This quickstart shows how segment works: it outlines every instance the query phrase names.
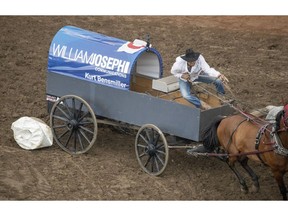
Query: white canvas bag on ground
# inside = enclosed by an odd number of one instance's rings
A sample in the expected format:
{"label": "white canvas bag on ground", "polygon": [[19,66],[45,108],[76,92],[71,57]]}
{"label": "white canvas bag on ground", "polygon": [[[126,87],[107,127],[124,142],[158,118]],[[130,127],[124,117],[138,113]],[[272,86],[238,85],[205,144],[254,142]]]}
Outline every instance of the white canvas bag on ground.
{"label": "white canvas bag on ground", "polygon": [[24,149],[29,150],[37,149],[51,146],[53,143],[53,136],[50,127],[41,120],[37,118],[31,117],[22,117],[12,123],[11,128],[13,130],[14,134],[14,138],[18,145]]}

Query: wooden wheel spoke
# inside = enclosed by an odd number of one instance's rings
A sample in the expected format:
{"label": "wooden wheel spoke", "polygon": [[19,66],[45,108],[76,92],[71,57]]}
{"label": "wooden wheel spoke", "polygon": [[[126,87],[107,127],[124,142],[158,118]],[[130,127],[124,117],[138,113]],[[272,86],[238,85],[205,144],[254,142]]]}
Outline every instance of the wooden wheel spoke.
{"label": "wooden wheel spoke", "polygon": [[81,137],[78,131],[77,132],[77,139],[79,140],[80,146],[82,150],[84,149],[84,145],[83,145]]}
{"label": "wooden wheel spoke", "polygon": [[76,116],[76,111],[75,98],[72,98],[72,103],[73,113],[72,117],[73,115],[73,119],[77,119]]}
{"label": "wooden wheel spoke", "polygon": [[85,113],[84,114],[78,121],[80,122],[89,114],[91,113],[88,111]]}
{"label": "wooden wheel spoke", "polygon": [[155,156],[152,157],[151,166],[151,171],[154,172],[154,168],[155,160]]}
{"label": "wooden wheel spoke", "polygon": [[61,124],[63,125],[59,125],[53,126],[53,129],[57,129],[67,127],[67,125],[65,124]]}
{"label": "wooden wheel spoke", "polygon": [[142,134],[138,135],[141,137],[144,142],[145,142],[148,146],[149,142]]}
{"label": "wooden wheel spoke", "polygon": [[80,134],[84,137],[87,142],[90,143],[90,141],[88,137],[86,135],[82,130],[83,129],[79,129]]}
{"label": "wooden wheel spoke", "polygon": [[162,143],[157,146],[156,144],[156,149],[158,150],[164,147],[165,147],[163,143]]}
{"label": "wooden wheel spoke", "polygon": [[[73,117],[73,114],[72,114],[68,105],[66,101],[66,100],[67,99],[63,100],[63,103],[67,110],[69,115],[67,118],[69,119]],[[58,107],[59,109],[61,108],[59,107]],[[63,112],[64,112],[64,110],[62,110]],[[64,113],[63,113],[63,114],[64,114]]]}
{"label": "wooden wheel spoke", "polygon": [[150,161],[152,157],[150,155],[149,157],[144,165],[144,167],[148,167],[147,166]]}
{"label": "wooden wheel spoke", "polygon": [[[56,108],[61,111],[60,112],[66,117],[67,121],[68,120],[72,117],[68,116],[70,115],[68,114],[59,106]],[[60,117],[59,115],[58,117]]]}
{"label": "wooden wheel spoke", "polygon": [[147,146],[148,145],[137,144],[137,147],[146,148]]}
{"label": "wooden wheel spoke", "polygon": [[59,136],[58,137],[59,140],[64,136],[71,130],[68,129]]}
{"label": "wooden wheel spoke", "polygon": [[148,153],[144,152],[138,156],[140,157],[138,158],[143,158],[141,157],[148,155],[146,154]]}
{"label": "wooden wheel spoke", "polygon": [[52,115],[53,118],[67,122],[70,120],[66,117],[67,118],[65,118],[61,116],[56,115]]}
{"label": "wooden wheel spoke", "polygon": [[83,121],[79,122],[79,125],[83,126],[87,125],[94,124],[93,122],[89,121]]}
{"label": "wooden wheel spoke", "polygon": [[83,104],[81,101],[79,108],[78,113],[77,115],[76,118],[79,122],[79,118],[82,110]]}
{"label": "wooden wheel spoke", "polygon": [[150,131],[152,130],[145,129],[145,133],[147,138],[148,138],[148,142],[146,143],[152,143],[153,139],[151,136]]}
{"label": "wooden wheel spoke", "polygon": [[73,134],[73,129],[72,131],[71,129],[70,134],[64,146],[67,147],[71,138]]}
{"label": "wooden wheel spoke", "polygon": [[[156,157],[154,157],[156,168],[158,173],[160,170],[159,165],[157,161],[157,157],[156,159],[157,156],[156,154]],[[161,161],[160,160],[160,162],[161,162]]]}
{"label": "wooden wheel spoke", "polygon": [[[163,166],[164,166],[164,161],[160,158],[158,154],[156,154],[157,159],[160,161]],[[166,155],[165,152],[164,154]]]}
{"label": "wooden wheel spoke", "polygon": [[76,154],[77,148],[77,130],[75,130],[74,133],[74,151]]}
{"label": "wooden wheel spoke", "polygon": [[163,151],[157,150],[157,154],[158,153],[165,155],[167,154]]}
{"label": "wooden wheel spoke", "polygon": [[94,134],[94,132],[85,127],[84,127],[80,125],[79,128],[80,128],[85,131],[91,134]]}
{"label": "wooden wheel spoke", "polygon": [[158,140],[159,142],[160,134],[158,132],[156,135],[156,139],[155,137],[154,142],[155,146],[157,146]]}

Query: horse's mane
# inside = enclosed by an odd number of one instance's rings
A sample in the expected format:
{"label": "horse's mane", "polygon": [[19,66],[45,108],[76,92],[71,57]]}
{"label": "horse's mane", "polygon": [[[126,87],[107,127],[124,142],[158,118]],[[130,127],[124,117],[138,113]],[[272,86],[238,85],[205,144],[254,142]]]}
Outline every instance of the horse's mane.
{"label": "horse's mane", "polygon": [[278,112],[275,119],[276,123],[275,124],[275,129],[277,132],[280,128],[280,122],[281,118],[284,114],[284,110],[282,110]]}

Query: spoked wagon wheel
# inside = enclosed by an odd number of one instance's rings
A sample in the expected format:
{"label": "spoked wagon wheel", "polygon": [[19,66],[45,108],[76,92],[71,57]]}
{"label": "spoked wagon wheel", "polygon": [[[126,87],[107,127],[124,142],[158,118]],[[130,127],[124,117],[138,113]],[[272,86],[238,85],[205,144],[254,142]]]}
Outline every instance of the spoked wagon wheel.
{"label": "spoked wagon wheel", "polygon": [[136,136],[135,144],[135,148],[137,159],[142,169],[147,173],[151,175],[157,176],[161,174],[165,169],[168,163],[169,155],[169,150],[167,142],[165,136],[159,128],[152,124],[146,124],[141,127],[138,132]]}
{"label": "spoked wagon wheel", "polygon": [[95,115],[93,111],[87,102],[80,97],[73,95],[67,95],[60,98],[53,106],[51,110],[50,117],[50,126],[52,130],[53,136],[59,146],[65,151],[71,154],[79,154],[87,152],[93,145],[96,140],[97,134],[97,123]]}

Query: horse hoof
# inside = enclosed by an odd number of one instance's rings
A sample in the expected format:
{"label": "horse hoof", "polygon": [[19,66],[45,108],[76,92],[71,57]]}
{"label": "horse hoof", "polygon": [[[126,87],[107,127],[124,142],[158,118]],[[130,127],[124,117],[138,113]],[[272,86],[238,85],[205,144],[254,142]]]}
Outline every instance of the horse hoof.
{"label": "horse hoof", "polygon": [[245,194],[247,194],[249,191],[247,187],[241,187],[241,192]]}
{"label": "horse hoof", "polygon": [[259,185],[258,187],[254,185],[253,185],[251,189],[251,192],[254,193],[260,192],[259,191]]}

